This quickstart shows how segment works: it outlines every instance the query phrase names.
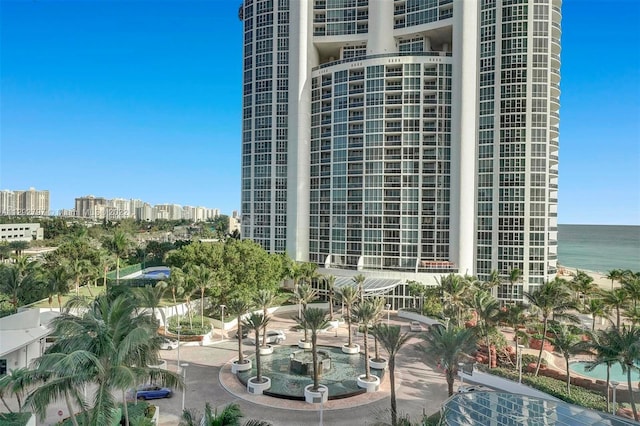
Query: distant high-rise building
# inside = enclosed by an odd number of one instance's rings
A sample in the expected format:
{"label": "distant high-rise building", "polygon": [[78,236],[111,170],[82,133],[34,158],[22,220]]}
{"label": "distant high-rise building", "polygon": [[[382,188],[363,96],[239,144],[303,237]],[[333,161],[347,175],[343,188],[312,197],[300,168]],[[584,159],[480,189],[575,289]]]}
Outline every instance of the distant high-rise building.
{"label": "distant high-rise building", "polygon": [[75,211],[77,217],[86,218],[100,219],[104,218],[104,208],[107,204],[107,200],[102,197],[96,197],[92,195],[88,195],[83,197],[79,197],[75,199]]}
{"label": "distant high-rise building", "polygon": [[472,274],[486,280],[495,269],[504,278],[514,269],[522,270],[522,283],[500,286],[496,295],[501,299],[522,299],[522,292],[555,277],[557,250],[557,202],[561,0],[245,0],[239,13],[244,25],[242,152],[242,234],[273,252],[287,252],[297,260],[362,270],[438,275],[448,272]]}
{"label": "distant high-rise building", "polygon": [[48,190],[36,190],[34,187],[27,190],[6,190],[0,191],[0,215],[36,216],[50,216],[50,196]]}

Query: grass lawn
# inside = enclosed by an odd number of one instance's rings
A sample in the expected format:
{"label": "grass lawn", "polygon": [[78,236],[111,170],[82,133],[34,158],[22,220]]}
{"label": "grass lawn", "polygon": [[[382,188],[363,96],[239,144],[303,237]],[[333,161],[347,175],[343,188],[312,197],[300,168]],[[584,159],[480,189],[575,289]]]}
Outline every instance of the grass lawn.
{"label": "grass lawn", "polygon": [[[92,285],[91,287],[85,286],[80,287],[78,295],[91,298],[96,296],[105,292],[105,287],[103,286],[96,287]],[[48,299],[44,299],[31,305],[31,307],[40,308],[49,308]],[[75,295],[75,290],[68,294],[61,297],[61,302],[63,307],[70,298]],[[58,308],[58,301],[57,296],[54,296],[52,302],[52,308]]]}

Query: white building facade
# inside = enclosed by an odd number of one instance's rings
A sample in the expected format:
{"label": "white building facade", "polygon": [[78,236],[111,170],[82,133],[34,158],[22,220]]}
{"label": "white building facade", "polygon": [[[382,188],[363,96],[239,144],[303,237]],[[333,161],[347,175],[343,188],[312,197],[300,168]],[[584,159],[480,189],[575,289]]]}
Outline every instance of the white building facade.
{"label": "white building facade", "polygon": [[494,269],[504,278],[514,269],[522,270],[522,283],[498,287],[499,299],[522,299],[522,292],[555,276],[557,252],[557,197],[561,0],[245,0],[239,13],[244,25],[243,135],[242,148],[242,233],[272,252],[287,252],[296,259],[333,267],[418,276],[453,272],[487,279]]}

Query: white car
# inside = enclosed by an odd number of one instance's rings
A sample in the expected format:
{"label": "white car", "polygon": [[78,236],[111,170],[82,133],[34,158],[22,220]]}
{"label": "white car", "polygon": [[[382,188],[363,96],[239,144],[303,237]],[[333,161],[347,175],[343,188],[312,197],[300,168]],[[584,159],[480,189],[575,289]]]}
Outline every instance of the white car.
{"label": "white car", "polygon": [[172,350],[177,348],[178,347],[178,343],[176,340],[170,339],[166,339],[161,343],[160,348],[164,350]]}
{"label": "white car", "polygon": [[493,391],[493,389],[480,385],[463,385],[458,388],[458,393],[465,393],[483,391]]}
{"label": "white car", "polygon": [[[286,340],[286,335],[283,330],[267,330],[267,343],[270,344],[274,343],[276,344],[280,344]],[[255,335],[250,338],[251,342],[255,344]],[[260,344],[263,340],[263,336],[260,336]]]}
{"label": "white car", "polygon": [[417,321],[412,321],[410,324],[410,331],[415,332],[419,332],[423,331],[421,323]]}

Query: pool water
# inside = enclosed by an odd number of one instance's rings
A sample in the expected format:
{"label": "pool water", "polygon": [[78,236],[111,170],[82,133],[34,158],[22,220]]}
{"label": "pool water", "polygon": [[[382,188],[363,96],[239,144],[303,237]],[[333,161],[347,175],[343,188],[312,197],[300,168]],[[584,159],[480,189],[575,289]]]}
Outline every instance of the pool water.
{"label": "pool water", "polygon": [[[588,363],[584,362],[575,362],[570,364],[570,369],[571,371],[584,376],[602,380],[606,380],[607,368],[604,364],[596,366],[593,370],[589,371],[586,370]],[[627,372],[623,373],[620,364],[613,364],[610,369],[610,380],[617,381],[621,383],[627,383]],[[631,371],[631,378],[632,382],[636,382],[640,381],[640,372],[637,368]]]}
{"label": "pool water", "polygon": [[164,279],[169,277],[170,273],[170,268],[165,268],[167,269],[158,269],[146,271],[143,271],[142,276],[142,278],[155,279]]}

